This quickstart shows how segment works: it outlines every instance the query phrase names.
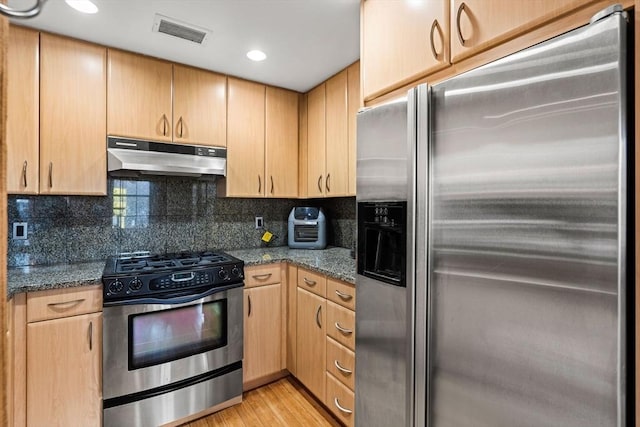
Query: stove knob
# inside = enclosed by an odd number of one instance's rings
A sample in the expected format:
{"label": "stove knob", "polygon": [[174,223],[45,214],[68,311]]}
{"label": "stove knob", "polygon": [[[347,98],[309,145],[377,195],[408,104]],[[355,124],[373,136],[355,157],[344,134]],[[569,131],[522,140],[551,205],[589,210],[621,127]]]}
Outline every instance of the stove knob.
{"label": "stove knob", "polygon": [[221,268],[219,271],[218,275],[220,278],[221,279],[225,280],[229,278],[229,274],[228,273],[225,269]]}
{"label": "stove knob", "polygon": [[108,288],[109,292],[110,292],[113,294],[121,292],[123,290],[124,286],[122,282],[118,280],[116,280],[110,284]]}
{"label": "stove knob", "polygon": [[132,291],[136,291],[140,290],[142,286],[142,282],[139,279],[135,278],[129,283],[129,289]]}
{"label": "stove knob", "polygon": [[231,272],[232,276],[235,278],[239,277],[240,275],[240,270],[236,267],[234,267]]}

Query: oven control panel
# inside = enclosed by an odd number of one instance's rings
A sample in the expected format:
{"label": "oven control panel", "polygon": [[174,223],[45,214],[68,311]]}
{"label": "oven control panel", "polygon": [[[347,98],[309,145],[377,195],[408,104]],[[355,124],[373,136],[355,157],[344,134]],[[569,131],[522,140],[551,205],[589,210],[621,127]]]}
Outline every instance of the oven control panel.
{"label": "oven control panel", "polygon": [[208,286],[217,286],[241,282],[244,278],[243,264],[232,264],[224,266],[185,270],[152,274],[144,274],[110,278],[103,277],[104,293],[105,300],[116,300],[129,298],[155,295],[168,291],[189,288],[198,288]]}

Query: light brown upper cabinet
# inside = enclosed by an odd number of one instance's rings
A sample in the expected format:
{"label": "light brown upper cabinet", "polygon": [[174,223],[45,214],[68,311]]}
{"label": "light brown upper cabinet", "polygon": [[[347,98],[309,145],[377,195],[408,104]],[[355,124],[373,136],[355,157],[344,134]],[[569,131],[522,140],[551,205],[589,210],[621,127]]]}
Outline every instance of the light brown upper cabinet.
{"label": "light brown upper cabinet", "polygon": [[226,195],[240,197],[264,197],[267,184],[264,172],[265,146],[265,93],[266,89],[264,85],[233,78],[228,78],[228,101],[227,160]]}
{"label": "light brown upper cabinet", "polygon": [[357,154],[356,150],[357,144],[357,113],[361,106],[360,95],[360,62],[358,61],[347,68],[348,80],[348,86],[347,90],[348,98],[348,170],[349,175],[348,184],[348,195],[356,196],[356,162]]}
{"label": "light brown upper cabinet", "polygon": [[325,113],[326,97],[326,85],[323,83],[307,93],[307,149],[305,161],[307,166],[307,183],[306,196],[311,198],[324,196],[325,159],[326,133],[326,117]]}
{"label": "light brown upper cabinet", "polygon": [[203,145],[226,146],[226,76],[189,67],[173,64],[173,90],[174,100],[173,105],[174,141]]}
{"label": "light brown upper cabinet", "polygon": [[203,145],[226,146],[226,76],[131,53],[110,49],[108,65],[108,134],[149,140],[182,142]]}
{"label": "light brown upper cabinet", "polygon": [[40,194],[106,195],[106,169],[106,48],[83,42],[43,33],[41,37],[40,92]]}
{"label": "light brown upper cabinet", "polygon": [[173,132],[172,119],[172,64],[161,60],[130,53],[109,49],[108,70],[108,103],[107,130],[109,135],[164,141],[171,141]]}
{"label": "light brown upper cabinet", "polygon": [[596,0],[533,0],[523,1],[501,0],[451,0],[451,46],[452,62],[458,61],[530,31],[557,17],[567,14],[575,10],[596,2]]}
{"label": "light brown upper cabinet", "polygon": [[307,124],[306,158],[307,182],[306,197],[336,197],[349,195],[349,152],[348,97],[347,93],[348,79],[348,73],[346,68],[309,92],[307,98]]}
{"label": "light brown upper cabinet", "polygon": [[326,197],[344,196],[348,195],[349,172],[348,119],[347,85],[348,81],[346,69],[326,81],[326,162],[325,193]]}
{"label": "light brown upper cabinet", "polygon": [[234,197],[259,197],[294,198],[298,196],[298,93],[229,77],[228,82],[227,170],[226,185],[219,188],[223,195]]}
{"label": "light brown upper cabinet", "polygon": [[265,193],[266,197],[294,198],[298,197],[298,105],[299,93],[277,88],[267,87],[266,92],[265,150],[265,178],[266,182]]}
{"label": "light brown upper cabinet", "polygon": [[39,187],[39,32],[24,28],[10,25],[9,30],[7,73],[8,88],[7,93],[7,192],[14,194],[37,194]]}
{"label": "light brown upper cabinet", "polygon": [[[369,100],[381,95],[449,65],[449,0],[414,0],[410,1],[366,0],[362,4],[361,35],[362,39],[361,46],[362,87],[364,100]],[[523,2],[514,2],[513,8],[518,7]],[[478,4],[487,0],[478,0]]]}

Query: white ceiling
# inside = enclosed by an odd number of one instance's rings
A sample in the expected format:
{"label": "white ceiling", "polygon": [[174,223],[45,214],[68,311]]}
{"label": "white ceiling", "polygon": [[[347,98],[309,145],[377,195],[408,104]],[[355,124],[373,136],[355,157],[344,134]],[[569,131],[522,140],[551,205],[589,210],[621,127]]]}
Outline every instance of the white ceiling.
{"label": "white ceiling", "polygon": [[[88,15],[73,10],[62,0],[47,0],[39,17],[26,20],[13,20],[14,23],[169,60],[298,91],[304,92],[359,59],[359,0],[92,0],[99,8],[98,14]],[[203,46],[152,31],[155,13],[213,31]],[[246,52],[253,49],[263,50],[268,58],[260,63],[247,60]],[[9,0],[9,6],[17,8],[30,8],[36,0]]]}

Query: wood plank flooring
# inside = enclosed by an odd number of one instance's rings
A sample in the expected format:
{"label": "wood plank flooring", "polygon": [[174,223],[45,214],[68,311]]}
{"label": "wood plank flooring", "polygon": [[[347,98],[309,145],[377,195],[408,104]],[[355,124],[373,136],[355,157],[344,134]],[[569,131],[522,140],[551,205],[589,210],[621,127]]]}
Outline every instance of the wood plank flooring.
{"label": "wood plank flooring", "polygon": [[322,427],[326,426],[335,427],[341,426],[327,411],[318,404],[298,382],[291,377],[287,377],[271,384],[244,393],[242,403],[184,425],[182,427],[258,427],[289,426]]}

